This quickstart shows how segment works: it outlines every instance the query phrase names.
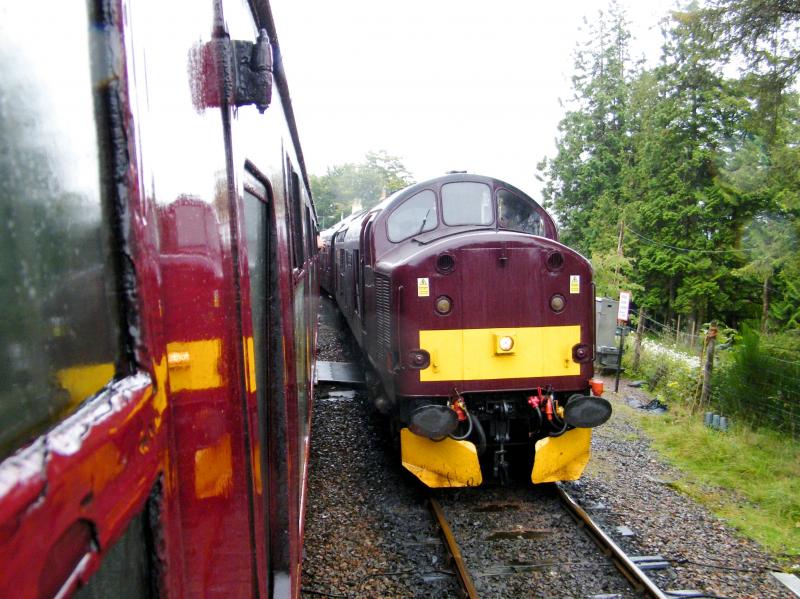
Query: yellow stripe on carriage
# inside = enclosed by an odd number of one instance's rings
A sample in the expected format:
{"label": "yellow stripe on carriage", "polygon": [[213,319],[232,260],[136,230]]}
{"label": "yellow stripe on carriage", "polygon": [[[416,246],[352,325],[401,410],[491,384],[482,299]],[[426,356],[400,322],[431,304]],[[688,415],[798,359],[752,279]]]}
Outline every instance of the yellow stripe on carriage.
{"label": "yellow stripe on carriage", "polygon": [[[580,325],[567,325],[564,326],[470,329],[421,330],[419,334],[420,348],[430,352],[431,366],[420,371],[420,381],[455,381],[567,376],[580,375],[580,365],[572,360],[572,347],[580,342]],[[498,351],[498,339],[507,336],[513,338],[513,349],[508,352]]]}

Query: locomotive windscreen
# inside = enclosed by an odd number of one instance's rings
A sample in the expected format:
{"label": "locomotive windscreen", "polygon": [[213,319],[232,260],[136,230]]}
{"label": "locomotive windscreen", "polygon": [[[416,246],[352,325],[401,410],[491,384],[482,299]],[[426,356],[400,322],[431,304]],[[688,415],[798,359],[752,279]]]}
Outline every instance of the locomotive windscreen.
{"label": "locomotive windscreen", "polygon": [[490,187],[484,183],[470,182],[445,183],[442,187],[442,205],[444,222],[449,225],[488,225],[492,223],[493,219]]}

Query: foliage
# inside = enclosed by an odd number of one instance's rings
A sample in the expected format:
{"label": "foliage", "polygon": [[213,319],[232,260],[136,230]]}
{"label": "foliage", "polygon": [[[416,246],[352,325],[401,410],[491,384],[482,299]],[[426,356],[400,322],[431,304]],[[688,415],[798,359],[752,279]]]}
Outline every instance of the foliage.
{"label": "foliage", "polygon": [[[562,228],[562,239],[592,258],[599,287],[611,296],[622,288],[637,289],[633,300],[659,320],[673,325],[680,314],[687,326],[716,319],[737,325],[758,318],[764,331],[800,327],[800,254],[797,243],[800,226],[800,101],[792,86],[800,69],[800,15],[784,0],[710,0],[709,6],[673,12],[663,23],[664,41],[660,65],[646,70],[628,60],[628,26],[616,2],[594,22],[586,41],[577,47],[573,82],[574,96],[559,127],[556,155],[541,162],[545,204],[555,212]],[[737,79],[729,77],[732,59],[745,66]]]}
{"label": "foliage", "polygon": [[626,81],[630,66],[628,45],[630,36],[624,14],[613,1],[607,13],[601,12],[588,31],[586,41],[578,47],[575,57],[575,72],[572,79],[575,93],[571,101],[571,108],[559,125],[558,154],[553,158],[542,162],[537,167],[545,174],[544,204],[555,212],[562,227],[562,239],[588,255],[615,246],[619,210],[622,205],[622,175],[629,150],[628,127],[629,90]]}
{"label": "foliage", "polygon": [[759,74],[777,74],[787,83],[792,81],[792,77],[800,70],[800,10],[794,0],[712,0],[709,7],[705,12],[708,21],[718,40],[718,45],[730,52],[738,52],[747,62],[750,71]]}
{"label": "foliage", "polygon": [[620,291],[628,291],[633,293],[634,295],[643,290],[642,286],[632,280],[632,274],[634,266],[633,261],[630,257],[618,254],[616,250],[610,250],[606,252],[596,252],[592,254],[591,260],[594,272],[594,281],[598,297],[619,297]]}
{"label": "foliage", "polygon": [[364,162],[356,163],[347,163],[329,167],[325,175],[320,176],[312,175],[310,181],[316,209],[321,222],[321,228],[329,227],[345,216],[350,214],[354,206],[365,208],[372,207],[385,197],[413,183],[413,179],[399,158],[382,151],[366,153]]}
{"label": "foliage", "polygon": [[765,426],[800,438],[800,363],[780,357],[773,351],[763,346],[762,337],[752,328],[745,326],[739,339],[727,355],[723,356],[716,368],[712,383],[712,401],[717,409],[745,420],[755,427]]}
{"label": "foliage", "polygon": [[[755,428],[768,428],[800,438],[800,364],[796,360],[800,343],[800,335],[792,332],[777,336],[762,336],[752,327],[744,326],[741,333],[719,326],[718,342],[711,384],[711,406],[715,411],[747,423]],[[645,380],[653,393],[672,404],[695,408],[694,400],[700,387],[702,374],[701,362],[698,358],[669,347],[665,343],[643,338],[638,369],[630,375]],[[631,370],[633,351],[629,346],[623,359],[625,368]]]}

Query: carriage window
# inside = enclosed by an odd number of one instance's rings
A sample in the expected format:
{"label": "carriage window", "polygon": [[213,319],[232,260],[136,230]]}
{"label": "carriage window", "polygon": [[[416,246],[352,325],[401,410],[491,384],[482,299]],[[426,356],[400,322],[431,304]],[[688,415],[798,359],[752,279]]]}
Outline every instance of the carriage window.
{"label": "carriage window", "polygon": [[389,241],[398,242],[417,234],[435,229],[438,225],[436,202],[436,197],[433,191],[425,190],[408,199],[389,216],[387,223]]}
{"label": "carriage window", "polygon": [[458,182],[442,185],[442,201],[443,219],[446,225],[489,225],[494,221],[491,199],[491,191],[489,186],[483,183],[471,182]]}
{"label": "carriage window", "polygon": [[498,208],[498,222],[501,228],[524,232],[536,235],[542,235],[544,227],[541,216],[536,211],[532,204],[507,190],[500,190],[497,192]]}
{"label": "carriage window", "polygon": [[311,215],[309,207],[305,206],[305,227],[306,247],[307,257],[313,257],[316,253],[316,235],[314,235]]}
{"label": "carriage window", "polygon": [[[62,10],[54,3],[52,18],[31,19],[29,11],[15,9],[0,22],[0,94],[5,108],[0,111],[0,137],[7,151],[0,152],[0,459],[67,414],[110,382],[114,375],[119,346],[114,301],[114,275],[109,263],[109,229],[104,222],[100,156],[105,156],[97,129],[93,88],[101,85],[93,79],[89,61],[91,28],[87,27],[86,2]],[[30,38],[63,40],[59,52],[42,53]]]}
{"label": "carriage window", "polygon": [[292,169],[291,164],[287,158],[287,167],[289,174],[289,186],[288,200],[290,207],[290,218],[293,254],[293,264],[295,268],[302,268],[305,259],[304,252],[303,230],[301,197],[300,192],[300,181],[296,172]]}

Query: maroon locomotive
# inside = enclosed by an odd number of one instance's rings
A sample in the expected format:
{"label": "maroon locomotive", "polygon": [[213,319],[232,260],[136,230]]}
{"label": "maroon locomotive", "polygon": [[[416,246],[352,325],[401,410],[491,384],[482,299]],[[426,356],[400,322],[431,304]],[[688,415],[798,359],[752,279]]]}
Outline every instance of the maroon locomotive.
{"label": "maroon locomotive", "polygon": [[454,173],[402,189],[365,213],[346,220],[323,233],[323,263],[328,265],[320,282],[334,297],[369,361],[375,406],[391,416],[399,432],[403,465],[429,486],[476,486],[488,478],[506,480],[510,465],[524,464],[534,483],[578,478],[589,459],[590,428],[603,423],[610,415],[610,403],[593,393],[594,293],[590,263],[579,254],[559,242],[555,223],[542,207],[515,187],[493,178]]}
{"label": "maroon locomotive", "polygon": [[316,222],[269,3],[231,0],[110,1],[6,5],[0,31],[0,358],[0,596],[26,599],[57,597],[214,598],[299,597],[317,297]]}

